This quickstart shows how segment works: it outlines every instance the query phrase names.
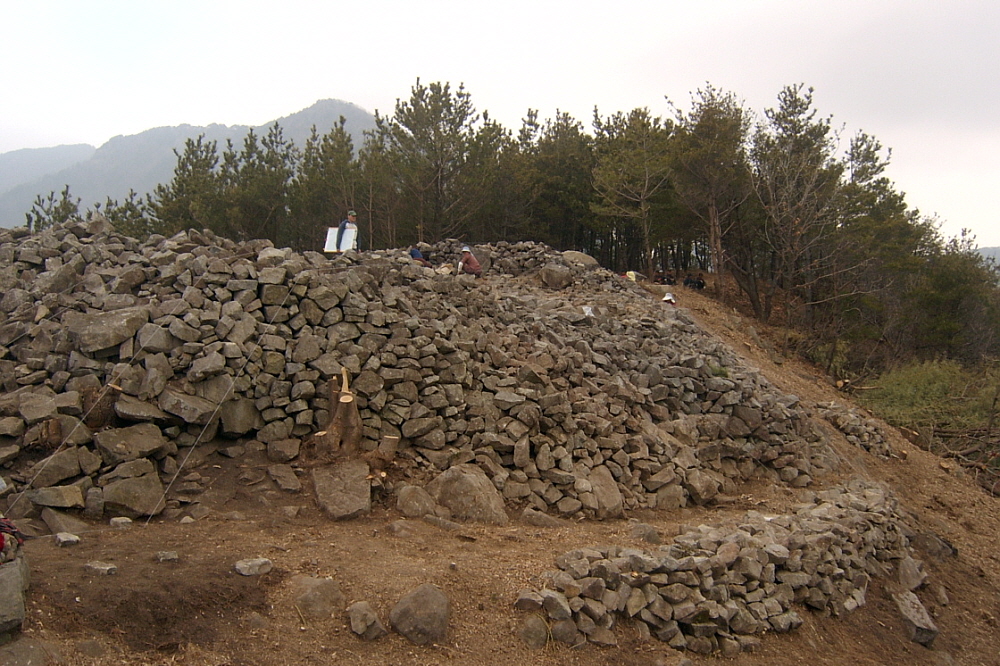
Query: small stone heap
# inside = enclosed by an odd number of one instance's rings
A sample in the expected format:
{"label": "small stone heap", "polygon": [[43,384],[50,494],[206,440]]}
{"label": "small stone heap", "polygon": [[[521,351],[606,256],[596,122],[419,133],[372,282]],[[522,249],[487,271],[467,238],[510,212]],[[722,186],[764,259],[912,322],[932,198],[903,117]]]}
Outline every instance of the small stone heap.
{"label": "small stone heap", "polygon": [[888,439],[881,425],[876,421],[863,415],[858,409],[849,407],[833,402],[817,403],[817,411],[820,416],[825,419],[840,431],[850,443],[882,459],[888,459],[892,452]]}
{"label": "small stone heap", "polygon": [[553,638],[571,645],[588,641],[605,645],[617,643],[612,630],[618,622],[630,618],[643,634],[698,653],[736,654],[757,644],[754,636],[769,631],[786,632],[802,624],[793,603],[836,615],[863,606],[870,577],[886,575],[894,561],[907,557],[906,540],[901,530],[895,500],[876,484],[857,480],[844,487],[819,492],[793,515],[770,516],[751,510],[737,526],[701,526],[682,533],[670,544],[652,552],[622,547],[581,548],[556,557],[557,570],[546,573],[546,588],[522,591],[514,607],[545,614]]}

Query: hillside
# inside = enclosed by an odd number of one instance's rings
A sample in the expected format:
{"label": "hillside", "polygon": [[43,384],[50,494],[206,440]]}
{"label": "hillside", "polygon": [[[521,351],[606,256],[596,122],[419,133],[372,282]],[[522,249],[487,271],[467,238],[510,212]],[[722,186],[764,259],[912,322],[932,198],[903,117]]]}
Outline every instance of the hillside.
{"label": "hillside", "polygon": [[[89,146],[72,146],[14,151],[0,155],[0,227],[21,226],[36,197],[61,192],[67,184],[74,198],[81,198],[82,209],[105,203],[108,196],[120,202],[126,199],[130,190],[142,195],[171,180],[177,159],[174,150],[183,151],[185,141],[203,135],[209,140],[218,142],[221,150],[230,139],[238,146],[250,127],[213,124],[206,127],[186,125],[156,128],[135,135],[114,137],[96,150]],[[355,105],[337,100],[320,100],[308,108],[253,128],[258,134],[265,133],[270,125],[277,121],[284,130],[284,136],[302,148],[314,124],[321,134],[329,131],[344,115],[347,131],[356,137],[375,126],[373,115]]]}
{"label": "hillside", "polygon": [[[32,573],[23,634],[0,652],[6,663],[149,664],[653,664],[715,663],[720,651],[746,664],[994,664],[1000,564],[991,549],[1000,525],[997,501],[983,494],[952,464],[912,448],[890,429],[868,418],[809,367],[774,356],[748,322],[697,292],[680,289],[677,309],[582,257],[530,243],[475,247],[487,270],[483,281],[448,274],[457,244],[427,248],[439,269],[418,268],[401,249],[328,258],[192,233],[140,242],[119,236],[98,222],[49,230],[38,237],[0,236],[1,351],[5,513],[38,537],[24,545]],[[372,641],[358,638],[343,608],[364,600],[386,626],[398,599],[425,582],[438,586],[452,605],[445,638],[420,646],[396,632]],[[348,369],[363,429],[358,450],[327,450],[320,431],[335,401],[324,385]],[[913,642],[892,598],[911,586],[941,631],[928,648]],[[360,466],[365,493],[331,493],[326,474]],[[544,616],[550,641],[532,650],[518,634]],[[236,561],[266,557],[274,568],[259,576],[238,576]],[[488,483],[450,494],[440,480],[461,475]],[[517,609],[546,587],[553,602],[539,611]],[[77,532],[81,543],[60,547],[49,532]],[[109,525],[118,514],[135,518],[130,528]],[[99,575],[97,561],[116,566],[116,575]],[[567,623],[555,589],[569,601]]]}

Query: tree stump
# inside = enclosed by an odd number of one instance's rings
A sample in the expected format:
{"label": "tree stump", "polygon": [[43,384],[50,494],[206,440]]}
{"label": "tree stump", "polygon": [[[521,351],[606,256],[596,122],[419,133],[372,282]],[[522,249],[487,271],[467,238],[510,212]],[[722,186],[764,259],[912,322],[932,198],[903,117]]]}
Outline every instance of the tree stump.
{"label": "tree stump", "polygon": [[350,391],[348,373],[345,367],[342,376],[342,385],[338,388],[336,379],[331,379],[328,385],[330,410],[330,419],[324,431],[317,433],[315,439],[315,454],[318,462],[331,462],[339,456],[348,456],[359,452],[363,431],[363,425],[354,394]]}

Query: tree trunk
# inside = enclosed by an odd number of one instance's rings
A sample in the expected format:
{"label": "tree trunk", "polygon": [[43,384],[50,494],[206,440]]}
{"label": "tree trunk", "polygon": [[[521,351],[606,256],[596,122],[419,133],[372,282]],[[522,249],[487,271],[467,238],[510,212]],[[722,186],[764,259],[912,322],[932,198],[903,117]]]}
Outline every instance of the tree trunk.
{"label": "tree trunk", "polygon": [[338,389],[336,379],[330,379],[329,386],[330,419],[325,430],[317,435],[315,442],[315,452],[318,462],[331,462],[335,457],[355,454],[359,451],[363,432],[363,425],[355,398],[348,385],[348,372],[343,368],[342,386]]}

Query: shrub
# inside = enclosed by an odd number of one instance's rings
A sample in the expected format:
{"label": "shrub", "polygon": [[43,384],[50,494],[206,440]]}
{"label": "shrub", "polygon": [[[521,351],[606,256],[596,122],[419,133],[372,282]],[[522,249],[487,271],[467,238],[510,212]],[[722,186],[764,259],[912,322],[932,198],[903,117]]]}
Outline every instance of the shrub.
{"label": "shrub", "polygon": [[1000,372],[994,367],[968,369],[953,361],[944,360],[909,364],[885,373],[878,380],[874,389],[860,392],[858,398],[865,406],[892,425],[918,429],[925,428],[961,430],[983,428],[991,424],[991,417],[996,411],[996,400],[1000,386]]}

